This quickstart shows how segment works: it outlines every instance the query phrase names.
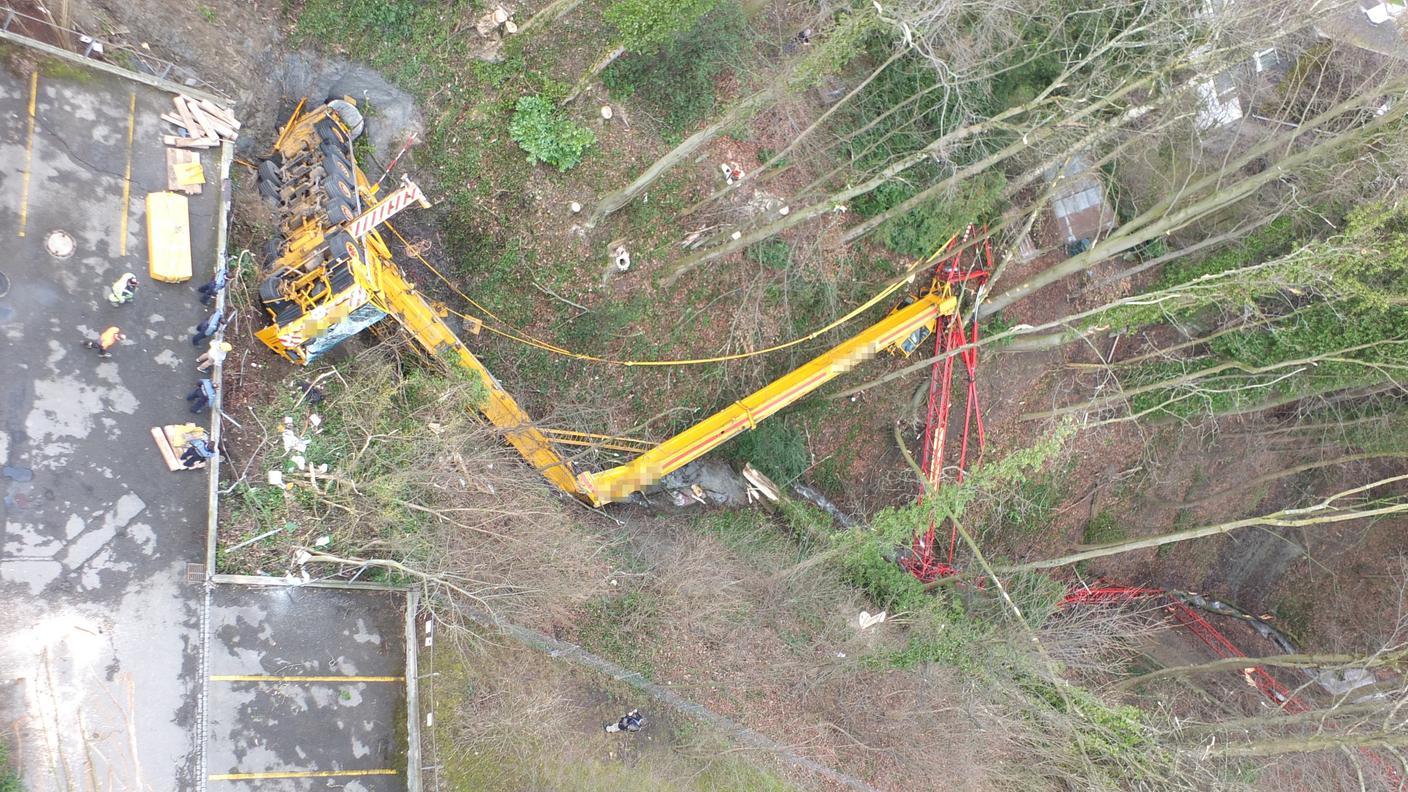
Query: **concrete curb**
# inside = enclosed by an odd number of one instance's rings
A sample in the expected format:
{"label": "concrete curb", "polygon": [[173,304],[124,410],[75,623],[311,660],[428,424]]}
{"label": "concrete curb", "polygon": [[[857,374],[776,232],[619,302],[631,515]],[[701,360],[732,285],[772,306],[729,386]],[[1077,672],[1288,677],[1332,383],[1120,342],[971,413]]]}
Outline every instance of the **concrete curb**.
{"label": "concrete curb", "polygon": [[0,39],[37,50],[49,55],[80,64],[85,67],[135,81],[171,93],[178,93],[224,105],[231,103],[229,98],[217,95],[208,91],[174,82],[91,58],[86,58],[74,53],[25,36],[6,31],[0,30]]}
{"label": "concrete curb", "polygon": [[210,576],[209,581],[217,585],[243,585],[300,588],[318,588],[348,590],[379,591],[399,593],[408,593],[406,586],[399,586],[370,582],[310,581],[306,583],[297,580],[291,581],[283,577],[231,574],[215,574]]}
{"label": "concrete curb", "polygon": [[405,627],[406,655],[405,677],[406,681],[407,753],[406,777],[408,792],[420,792],[421,788],[420,711],[418,700],[418,647],[416,625],[419,608],[419,592],[413,589],[407,592]]}

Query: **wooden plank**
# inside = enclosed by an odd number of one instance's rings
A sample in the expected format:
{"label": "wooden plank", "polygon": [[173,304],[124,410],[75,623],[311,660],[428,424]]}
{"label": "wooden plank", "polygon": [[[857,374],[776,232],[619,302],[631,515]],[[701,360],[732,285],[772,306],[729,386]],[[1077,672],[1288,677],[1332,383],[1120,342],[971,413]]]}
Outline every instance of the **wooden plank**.
{"label": "wooden plank", "polygon": [[199,99],[199,104],[208,114],[237,131],[241,128],[241,124],[229,110],[222,108],[207,100]]}
{"label": "wooden plank", "polygon": [[199,127],[196,120],[189,110],[181,95],[172,99],[179,115],[184,121],[184,125],[191,137],[197,138],[206,136],[204,130]]}
{"label": "wooden plank", "polygon": [[159,117],[164,121],[170,123],[179,128],[189,129],[186,125],[186,121],[177,115],[170,113],[164,113]]}
{"label": "wooden plank", "polygon": [[146,197],[149,274],[155,280],[171,283],[178,283],[190,280],[192,276],[192,257],[190,237],[189,203],[186,196],[170,192],[153,192]]}
{"label": "wooden plank", "polygon": [[189,149],[204,148],[212,148],[220,144],[217,138],[184,138],[173,135],[165,135],[162,140],[166,145]]}
{"label": "wooden plank", "polygon": [[200,194],[203,189],[201,184],[181,185],[179,172],[182,165],[200,162],[200,156],[197,151],[172,147],[166,147],[168,189],[185,193],[189,195]]}
{"label": "wooden plank", "polygon": [[222,136],[231,138],[235,137],[235,131],[227,125],[215,119],[207,113],[195,102],[188,100],[186,105],[197,123],[201,125],[208,137],[218,137]]}

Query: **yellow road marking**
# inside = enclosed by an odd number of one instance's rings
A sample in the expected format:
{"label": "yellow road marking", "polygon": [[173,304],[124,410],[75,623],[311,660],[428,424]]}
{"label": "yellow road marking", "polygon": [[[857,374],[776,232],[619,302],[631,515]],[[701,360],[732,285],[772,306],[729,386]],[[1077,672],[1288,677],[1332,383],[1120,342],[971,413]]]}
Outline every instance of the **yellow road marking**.
{"label": "yellow road marking", "polygon": [[283,771],[243,773],[211,774],[208,780],[217,781],[257,780],[293,778],[317,778],[396,775],[398,771],[394,769],[374,769],[370,770],[322,771]]}
{"label": "yellow road marking", "polygon": [[131,94],[129,108],[129,118],[126,155],[126,166],[124,176],[119,227],[120,241],[120,255],[127,256],[128,226],[128,217],[130,198],[133,136],[135,121],[135,91]]}
{"label": "yellow road marking", "polygon": [[28,199],[31,177],[32,155],[35,125],[37,94],[38,67],[36,66],[31,74],[30,95],[28,106],[28,126],[26,148],[26,159],[22,182],[22,192],[18,236],[24,238],[26,229]]}
{"label": "yellow road marking", "polygon": [[211,675],[210,681],[237,682],[321,682],[344,683],[369,682],[405,682],[405,676],[282,676],[260,675]]}

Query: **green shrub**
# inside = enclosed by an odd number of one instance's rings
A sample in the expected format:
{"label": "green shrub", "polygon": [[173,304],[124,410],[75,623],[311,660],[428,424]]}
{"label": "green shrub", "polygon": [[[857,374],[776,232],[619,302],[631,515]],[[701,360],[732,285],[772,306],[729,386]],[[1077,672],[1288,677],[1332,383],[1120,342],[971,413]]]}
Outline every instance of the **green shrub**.
{"label": "green shrub", "polygon": [[1115,515],[1107,511],[1103,511],[1091,518],[1083,530],[1082,543],[1089,545],[1096,545],[1119,541],[1127,538],[1127,532],[1117,523]]}
{"label": "green shrub", "polygon": [[617,0],[604,11],[604,17],[618,30],[618,41],[630,52],[651,52],[661,47],[678,34],[693,29],[708,12],[717,4],[719,0]]}
{"label": "green shrub", "polygon": [[[1000,174],[985,174],[961,184],[953,196],[933,199],[922,203],[914,209],[883,224],[877,232],[883,244],[900,254],[916,258],[929,255],[954,234],[962,231],[969,223],[982,223],[994,217],[1000,208],[1005,180]],[[871,200],[856,203],[857,211],[871,215],[880,213],[911,198],[917,190],[906,184],[892,182],[882,186],[867,197]]]}
{"label": "green shrub", "polygon": [[790,246],[784,241],[775,239],[757,243],[749,247],[746,252],[746,257],[750,260],[774,270],[786,270],[791,262],[791,253]]}
{"label": "green shrub", "polygon": [[803,433],[785,419],[775,418],[759,423],[758,427],[739,436],[732,444],[731,456],[752,464],[780,485],[784,485],[800,477],[810,464],[810,458]]}
{"label": "green shrub", "polygon": [[746,21],[740,8],[734,3],[726,3],[705,17],[691,30],[665,43],[653,51],[633,52],[616,61],[602,75],[603,82],[615,98],[635,97],[646,113],[661,123],[663,136],[669,143],[676,143],[713,111],[715,104],[715,88],[719,75],[727,69],[737,51],[743,46]]}
{"label": "green shrub", "polygon": [[575,124],[563,116],[553,104],[539,96],[526,96],[519,99],[509,129],[511,138],[528,153],[530,162],[544,162],[564,172],[578,164],[585,152],[595,141],[595,136],[590,130]]}

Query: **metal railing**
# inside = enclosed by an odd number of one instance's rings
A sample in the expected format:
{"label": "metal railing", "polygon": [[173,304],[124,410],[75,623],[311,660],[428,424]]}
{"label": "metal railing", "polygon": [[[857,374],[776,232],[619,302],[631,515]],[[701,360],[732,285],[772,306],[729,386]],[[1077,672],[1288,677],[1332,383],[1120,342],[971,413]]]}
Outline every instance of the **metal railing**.
{"label": "metal railing", "polygon": [[32,34],[14,29],[18,23],[24,22],[54,31],[60,40],[59,47],[72,51],[83,57],[102,61],[107,64],[159,79],[192,87],[225,99],[230,98],[228,93],[200,77],[191,69],[155,55],[148,51],[120,42],[106,40],[78,29],[61,25],[55,20],[22,12],[0,3],[0,31],[33,38]]}

